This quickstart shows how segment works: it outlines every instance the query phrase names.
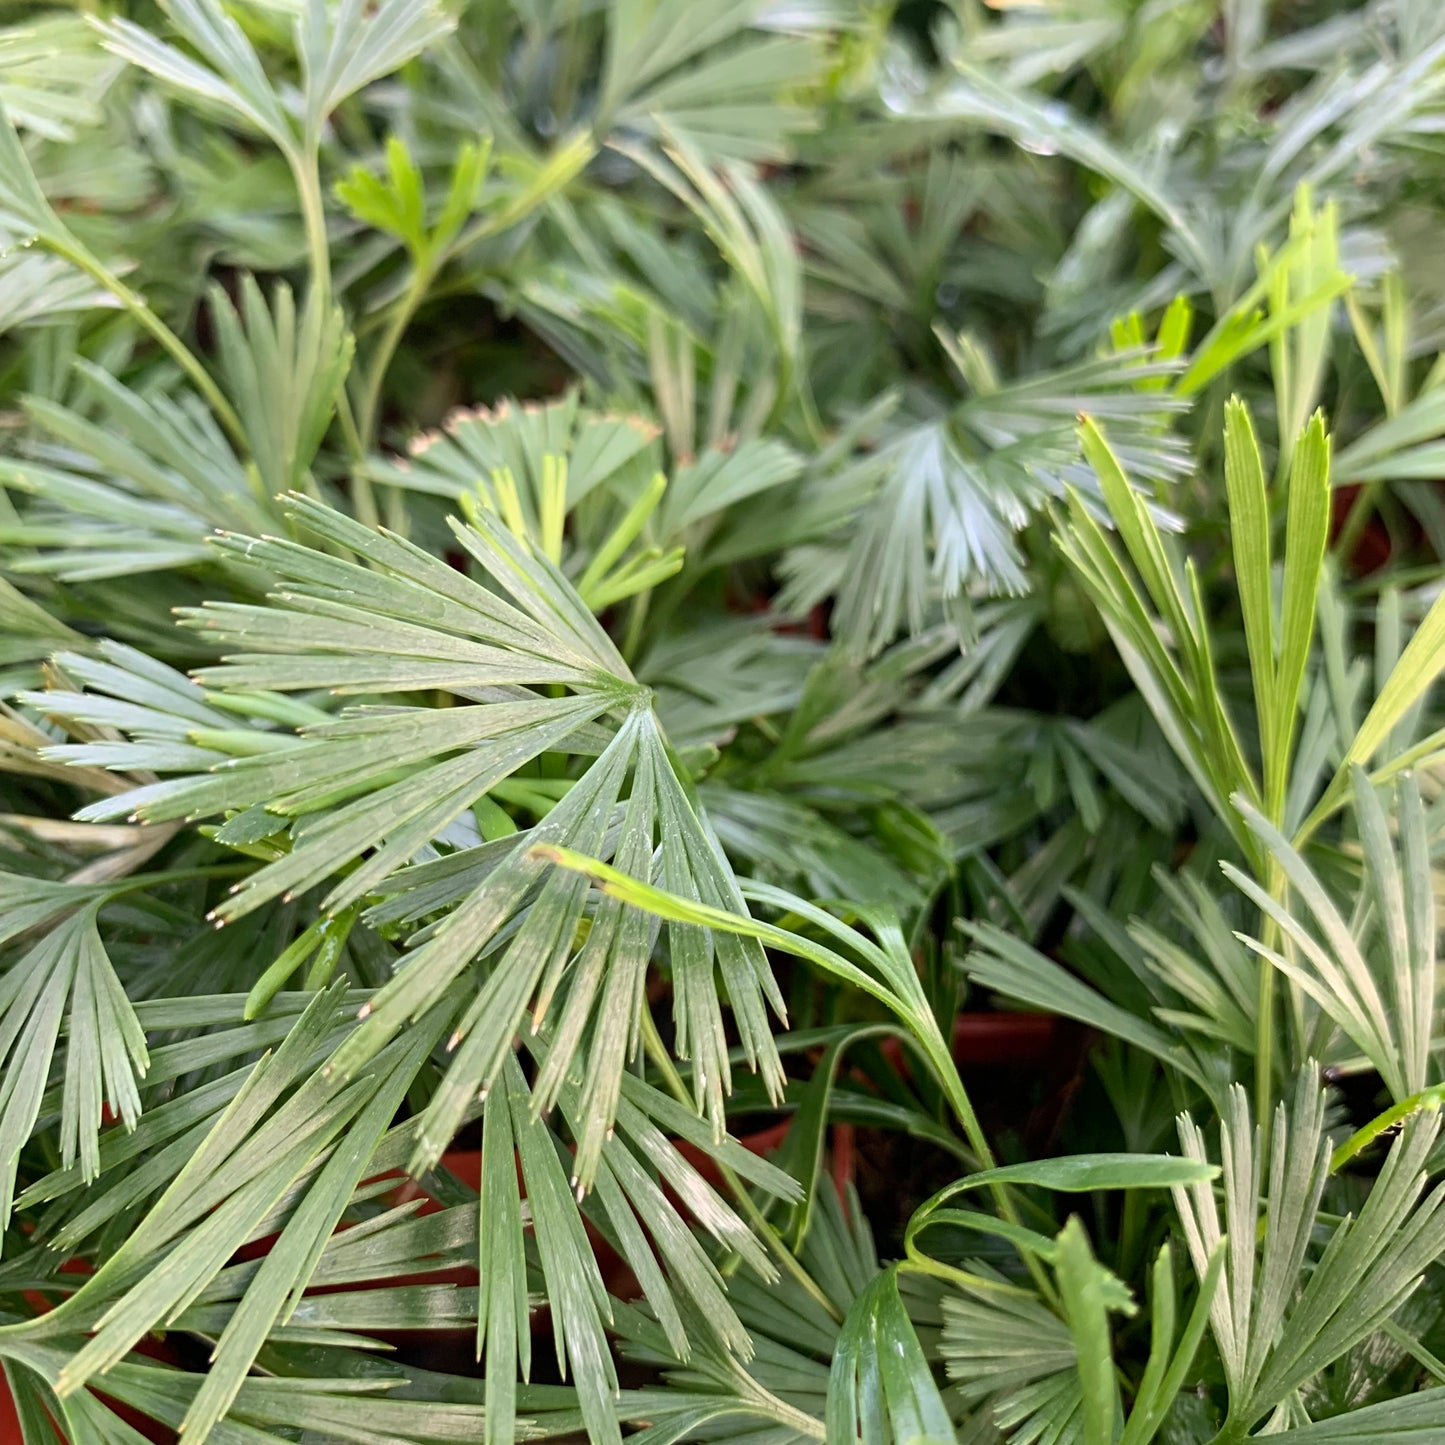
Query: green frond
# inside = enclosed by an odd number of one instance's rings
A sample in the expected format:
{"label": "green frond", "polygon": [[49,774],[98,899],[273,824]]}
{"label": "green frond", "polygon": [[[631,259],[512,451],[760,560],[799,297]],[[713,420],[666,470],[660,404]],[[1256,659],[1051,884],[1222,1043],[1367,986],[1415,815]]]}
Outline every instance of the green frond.
{"label": "green frond", "polygon": [[1445,29],[1436,0],[875,4],[868,0],[106,0],[19,0],[0,27],[0,1423],[26,1445],[321,1441],[405,1445],[545,1439],[665,1445],[1218,1445],[1445,1439],[1436,907],[1445,798],[1441,267]]}

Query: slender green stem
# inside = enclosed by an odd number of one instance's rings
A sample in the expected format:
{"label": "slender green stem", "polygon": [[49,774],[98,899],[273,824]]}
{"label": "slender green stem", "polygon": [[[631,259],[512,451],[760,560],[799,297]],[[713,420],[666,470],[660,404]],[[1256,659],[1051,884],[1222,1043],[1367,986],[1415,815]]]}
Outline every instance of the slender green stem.
{"label": "slender green stem", "polygon": [[[1274,965],[1261,957],[1258,962],[1256,1021],[1255,1095],[1254,1101],[1256,1125],[1260,1132],[1260,1149],[1263,1154],[1269,1150],[1273,1114],[1276,1029],[1276,1005],[1278,986]],[[1288,882],[1278,861],[1271,856],[1267,869],[1266,884],[1271,897],[1283,904]],[[1276,952],[1285,946],[1277,923],[1272,917],[1263,919],[1262,940],[1267,947]]]}
{"label": "slender green stem", "polygon": [[[1343,807],[1349,796],[1349,773],[1347,764],[1343,762],[1313,810],[1296,832],[1291,841],[1296,851],[1301,851],[1322,824]],[[1379,786],[1406,770],[1445,751],[1445,729],[1438,729],[1382,765],[1369,771],[1370,782]]]}
{"label": "slender green stem", "polygon": [[243,452],[249,452],[246,434],[238,415],[215,381],[198,358],[172,330],[152,311],[143,298],[129,287],[84,248],[53,241],[49,243],[56,253],[83,272],[117,299],[129,315],[174,359],[195,385],[235,444]]}
{"label": "slender green stem", "polygon": [[905,1259],[899,1262],[899,1269],[940,1278],[964,1289],[1006,1298],[1032,1299],[1034,1293],[1028,1289],[966,1271],[928,1256],[911,1247]]}
{"label": "slender green stem", "polygon": [[[300,151],[288,150],[287,155],[298,197],[305,231],[311,282],[317,304],[324,310],[332,305],[332,278],[323,189],[321,184],[318,147],[312,140]],[[337,412],[346,446],[352,462],[351,497],[356,517],[365,525],[375,527],[379,519],[371,484],[362,466],[366,451],[367,427],[358,425],[343,385],[338,398]]]}
{"label": "slender green stem", "polygon": [[351,461],[350,496],[355,517],[365,526],[372,528],[379,526],[380,518],[371,481],[365,466],[366,451],[349,396],[344,386],[337,393],[337,414],[348,455]]}
{"label": "slender green stem", "polygon": [[[996,1161],[950,1052],[944,1047],[941,1056],[932,1060],[937,1078],[977,1157],[981,1169],[996,1168]],[[1030,1254],[1024,1254],[1024,1263],[1040,1294],[1048,1302],[1057,1304],[1057,1291],[1041,1263]],[[1019,1224],[1021,1220],[1012,1190],[1006,1183],[991,1185],[991,1192],[1001,1216],[1010,1223]]]}
{"label": "slender green stem", "polygon": [[1445,1084],[1437,1084],[1398,1102],[1372,1119],[1336,1149],[1331,1158],[1331,1171],[1337,1171],[1387,1131],[1400,1124],[1416,1113],[1439,1110],[1445,1102]]}
{"label": "slender green stem", "polygon": [[[957,1068],[946,1048],[932,1061],[939,1082],[977,1158],[980,1170],[996,1168],[996,1161]],[[1006,1188],[999,1196],[1001,1203],[1009,1199]]]}
{"label": "slender green stem", "polygon": [[1408,1353],[1432,1375],[1439,1382],[1445,1383],[1445,1364],[1417,1339],[1393,1321],[1385,1321],[1381,1326],[1382,1331]]}
{"label": "slender green stem", "polygon": [[730,1352],[724,1357],[738,1398],[752,1402],[753,1410],[759,1417],[787,1426],[804,1437],[821,1441],[826,1440],[826,1428],[823,1422],[781,1399],[763,1386]]}
{"label": "slender green stem", "polygon": [[[37,937],[43,929],[65,917],[70,917],[82,907],[104,908],[119,898],[146,888],[172,882],[242,875],[252,870],[249,864],[241,863],[172,870],[145,874],[127,874],[113,880],[101,881],[76,881],[74,874],[65,881],[90,895],[85,901],[64,906],[59,912],[41,920],[22,931],[18,938]],[[164,834],[159,846],[163,846],[176,829],[165,832],[164,826],[156,826],[153,831]],[[145,862],[152,853],[139,854],[139,862]]]}
{"label": "slender green stem", "polygon": [[[678,900],[599,861],[555,845],[538,843],[530,851],[530,855],[593,877],[608,894],[667,918],[676,917],[679,904],[686,920],[747,936],[811,962],[867,991],[895,1012],[915,1037],[980,1164],[986,1169],[994,1167],[994,1156],[936,1019],[926,999],[905,1000],[839,954],[781,926],[764,923],[746,914],[744,920],[724,909]],[[1008,1183],[991,1180],[990,1189],[1004,1218],[1015,1225],[1021,1223]],[[1026,1255],[1026,1264],[1045,1299],[1055,1298],[1051,1282],[1036,1260]],[[648,1025],[644,1012],[644,1035]]]}
{"label": "slender green stem", "polygon": [[253,871],[249,863],[227,863],[134,875],[114,884],[97,885],[110,899],[140,889],[177,882],[240,876]]}
{"label": "slender green stem", "polygon": [[1257,961],[1258,972],[1256,1014],[1255,1103],[1256,1124],[1265,1136],[1261,1144],[1262,1152],[1268,1148],[1267,1134],[1272,1111],[1273,1091],[1273,1051],[1276,984],[1274,965],[1262,958]]}
{"label": "slender green stem", "polygon": [[635,594],[630,611],[624,639],[621,650],[624,658],[629,664],[635,662],[641,646],[652,594],[650,590]]}
{"label": "slender green stem", "polygon": [[393,306],[372,358],[357,413],[357,425],[360,439],[367,446],[374,445],[381,393],[392,359],[410,321],[429,290],[433,275],[432,264],[419,262],[405,291]]}
{"label": "slender green stem", "polygon": [[329,244],[326,226],[324,199],[320,177],[318,152],[313,145],[304,154],[292,153],[287,154],[297,192],[305,230],[312,286],[316,288],[323,309],[329,306],[332,291]]}
{"label": "slender green stem", "polygon": [[1335,555],[1346,563],[1351,559],[1365,528],[1375,511],[1380,491],[1383,485],[1382,479],[1376,478],[1362,483],[1351,504],[1334,545]]}
{"label": "slender green stem", "polygon": [[349,455],[357,460],[365,454],[361,436],[349,397],[343,388],[338,395],[337,412]]}
{"label": "slender green stem", "polygon": [[[741,1179],[727,1166],[719,1162],[718,1166],[722,1178],[752,1226],[776,1257],[780,1265],[831,1318],[841,1324],[845,1316],[842,1310],[819,1285],[769,1222]],[[647,1055],[661,1075],[669,1091],[681,1103],[691,1109],[693,1104],[686,1087],[661,1038],[650,1010],[644,1006],[641,1019],[641,1033]]]}
{"label": "slender green stem", "polygon": [[[1259,1130],[1261,1154],[1269,1150],[1274,1114],[1274,1079],[1278,982],[1274,974],[1274,965],[1266,958],[1259,958],[1259,991],[1254,1019],[1254,1122]],[[1282,904],[1289,889],[1283,868],[1272,854],[1266,869],[1266,885],[1271,898]],[[1275,953],[1288,947],[1272,917],[1263,920],[1263,943]]]}

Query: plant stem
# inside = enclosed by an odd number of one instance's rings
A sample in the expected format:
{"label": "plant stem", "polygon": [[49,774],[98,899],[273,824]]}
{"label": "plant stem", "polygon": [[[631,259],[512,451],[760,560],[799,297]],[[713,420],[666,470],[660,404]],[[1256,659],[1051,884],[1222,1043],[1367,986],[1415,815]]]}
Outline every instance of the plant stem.
{"label": "plant stem", "polygon": [[826,1429],[823,1422],[781,1399],[768,1390],[732,1355],[726,1356],[730,1373],[739,1397],[755,1402],[756,1411],[762,1417],[787,1426],[800,1435],[821,1441],[826,1440]]}
{"label": "plant stem", "polygon": [[1437,1084],[1408,1097],[1373,1118],[1333,1152],[1331,1159],[1331,1171],[1336,1172],[1383,1134],[1417,1113],[1427,1111],[1438,1111],[1445,1102],[1445,1084]]}
{"label": "plant stem", "polygon": [[341,426],[344,441],[352,463],[350,479],[350,495],[355,516],[364,525],[371,528],[378,527],[380,519],[370,478],[365,471],[365,448],[349,396],[344,385],[337,392],[337,416]]}
{"label": "plant stem", "polygon": [[[769,1222],[741,1179],[726,1165],[718,1161],[718,1167],[722,1178],[742,1209],[749,1222],[774,1254],[783,1268],[827,1314],[839,1324],[843,1322],[844,1312],[819,1285]],[[641,1033],[647,1055],[661,1075],[670,1093],[687,1108],[692,1109],[693,1104],[686,1087],[661,1038],[649,1008],[643,1007],[641,1019]]]}
{"label": "plant stem", "polygon": [[[940,1084],[977,1158],[980,1169],[985,1170],[996,1167],[996,1161],[962,1080],[950,1054],[945,1050],[943,1056],[933,1060]],[[999,1196],[1001,1203],[1009,1197],[1006,1188]]]}
{"label": "plant stem", "polygon": [[643,639],[644,627],[648,613],[652,594],[650,590],[636,593],[630,609],[628,621],[621,649],[622,655],[630,666],[635,661]]}
{"label": "plant stem", "polygon": [[[936,1041],[928,1041],[919,1033],[919,1042],[929,1056],[938,1080],[983,1170],[996,1167],[996,1161],[952,1056],[935,1025],[932,1031]],[[1022,1259],[1041,1296],[1052,1304],[1057,1304],[1057,1293],[1046,1271],[1033,1255],[1025,1253]],[[1007,1183],[994,1183],[989,1187],[1001,1216],[1012,1224],[1022,1223],[1012,1193]]]}
{"label": "plant stem", "polygon": [[1345,564],[1349,562],[1374,511],[1380,490],[1383,484],[1382,479],[1376,478],[1362,483],[1351,504],[1334,544],[1335,555]]}
{"label": "plant stem", "polygon": [[178,364],[195,385],[235,444],[243,453],[249,453],[246,434],[238,415],[214,379],[191,350],[151,309],[140,295],[134,291],[83,247],[50,241],[53,250],[115,297],[127,312]]}
{"label": "plant stem", "polygon": [[958,1287],[1004,1298],[1033,1299],[1033,1292],[1026,1288],[984,1276],[974,1274],[942,1262],[915,1250],[897,1264],[899,1269],[945,1280]]}
{"label": "plant stem", "polygon": [[96,885],[103,888],[109,901],[126,893],[154,886],[178,882],[241,876],[253,871],[251,863],[242,862],[202,866],[135,875],[113,885]]}
{"label": "plant stem", "polygon": [[332,292],[329,248],[317,150],[310,146],[304,156],[293,152],[287,154],[297,192],[305,230],[311,281],[323,310],[329,305]]}
{"label": "plant stem", "polygon": [[357,414],[357,424],[360,440],[367,446],[373,445],[376,439],[377,414],[383,385],[392,359],[410,321],[430,288],[434,269],[431,264],[418,261],[408,286],[393,308],[372,358]]}
{"label": "plant stem", "polygon": [[1256,1010],[1255,1107],[1256,1125],[1261,1131],[1261,1151],[1268,1151],[1268,1131],[1273,1093],[1272,1077],[1273,1073],[1274,1008],[1276,991],[1273,964],[1262,958],[1257,961],[1259,969]]}
{"label": "plant stem", "polygon": [[[1274,1059],[1277,982],[1274,965],[1261,957],[1258,961],[1255,1080],[1255,1106],[1256,1125],[1260,1133],[1260,1152],[1266,1155],[1270,1147],[1274,1094]],[[1271,855],[1267,871],[1267,886],[1271,897],[1283,904],[1288,882],[1278,861]],[[1284,946],[1278,925],[1272,917],[1263,919],[1263,943],[1275,952]]]}
{"label": "plant stem", "polygon": [[[318,148],[314,141],[307,144],[304,152],[287,149],[286,157],[291,169],[303,219],[314,300],[323,313],[332,303],[332,281],[323,189],[321,185]],[[362,468],[365,451],[366,427],[358,427],[344,384],[339,390],[337,412],[346,446],[352,460],[351,497],[358,520],[369,527],[375,527],[379,519],[371,485]]]}
{"label": "plant stem", "polygon": [[338,393],[337,413],[348,452],[354,458],[361,458],[364,454],[361,435],[349,397],[344,388]]}

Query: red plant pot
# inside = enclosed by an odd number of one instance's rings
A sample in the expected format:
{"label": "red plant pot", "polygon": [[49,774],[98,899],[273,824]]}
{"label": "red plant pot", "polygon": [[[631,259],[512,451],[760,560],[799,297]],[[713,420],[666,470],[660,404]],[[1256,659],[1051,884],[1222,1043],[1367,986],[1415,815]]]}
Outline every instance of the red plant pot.
{"label": "red plant pot", "polygon": [[[954,1059],[962,1068],[1037,1065],[1050,1057],[1057,1043],[1058,1021],[1055,1016],[1040,1013],[997,1011],[961,1012],[955,1017],[952,1042]],[[905,1074],[909,1069],[908,1054],[898,1037],[889,1037],[880,1043],[880,1050],[893,1066]]]}
{"label": "red plant pot", "polygon": [[8,1377],[0,1375],[0,1442],[13,1442],[18,1445],[23,1439],[18,1413],[9,1385]]}
{"label": "red plant pot", "polygon": [[953,1048],[955,1060],[962,1066],[1031,1065],[1041,1063],[1050,1056],[1056,1045],[1059,1021],[1052,1015],[1023,1012],[962,1012],[954,1019]]}
{"label": "red plant pot", "polygon": [[[840,1195],[846,1196],[845,1185],[855,1180],[854,1126],[850,1124],[834,1124],[830,1130],[832,1173]],[[759,1156],[766,1156],[781,1146],[792,1124],[792,1115],[766,1128],[738,1137],[737,1143]],[[715,1188],[722,1189],[722,1178],[716,1163],[702,1149],[686,1140],[674,1139],[673,1144],[695,1169]]]}
{"label": "red plant pot", "polygon": [[[117,1416],[148,1440],[161,1445],[171,1445],[178,1438],[176,1432],[147,1416],[143,1412],[105,1396]],[[0,1376],[0,1445],[18,1445],[23,1438],[19,1423],[16,1405],[7,1378]],[[143,1338],[135,1347],[135,1352],[167,1365],[179,1367],[181,1360],[162,1336],[151,1335]],[[71,1258],[60,1267],[59,1274],[87,1276],[95,1272],[89,1262],[81,1258]],[[23,1295],[37,1314],[47,1313],[53,1306],[52,1301],[39,1291],[26,1290]],[[104,1389],[97,1390],[104,1397]]]}
{"label": "red plant pot", "polygon": [[[1358,576],[1365,576],[1379,569],[1390,560],[1392,545],[1389,533],[1377,514],[1373,514],[1360,531],[1346,560],[1351,571]],[[1336,541],[1362,489],[1358,483],[1334,488],[1331,498],[1331,541]]]}

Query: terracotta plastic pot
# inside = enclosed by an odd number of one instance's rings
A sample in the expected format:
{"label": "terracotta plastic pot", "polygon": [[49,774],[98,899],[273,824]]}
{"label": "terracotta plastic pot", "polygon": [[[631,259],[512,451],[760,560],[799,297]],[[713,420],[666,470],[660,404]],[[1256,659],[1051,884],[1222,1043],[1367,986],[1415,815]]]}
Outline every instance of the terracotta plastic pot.
{"label": "terracotta plastic pot", "polygon": [[19,1443],[23,1438],[15,1403],[9,1387],[8,1377],[0,1376],[0,1441]]}
{"label": "terracotta plastic pot", "polygon": [[1058,1020],[1052,1015],[1023,1012],[963,1012],[955,1018],[953,1033],[953,1050],[956,1061],[962,1066],[977,1065],[984,1066],[1038,1064],[1049,1057],[1057,1042]]}
{"label": "terracotta plastic pot", "polygon": [[[1350,569],[1357,575],[1367,575],[1377,570],[1389,561],[1392,550],[1391,538],[1377,514],[1371,516],[1359,533],[1348,559]],[[1335,540],[1343,526],[1361,489],[1358,483],[1335,488],[1331,497],[1331,541]]]}
{"label": "terracotta plastic pot", "polygon": [[[1025,1012],[991,1011],[958,1013],[954,1021],[952,1044],[955,1061],[962,1067],[978,1066],[1037,1065],[1050,1057],[1057,1041],[1058,1021],[1053,1015]],[[880,1051],[902,1073],[909,1069],[908,1054],[899,1039],[890,1037],[880,1043]]]}
{"label": "terracotta plastic pot", "polygon": [[[850,1124],[830,1125],[830,1151],[834,1181],[841,1195],[845,1193],[845,1184],[853,1181],[855,1168],[854,1127]],[[791,1115],[766,1128],[738,1137],[738,1141],[743,1147],[760,1156],[765,1156],[781,1146],[792,1124]],[[698,1147],[685,1140],[673,1139],[674,1146],[714,1188],[722,1189],[721,1174],[712,1158]]]}
{"label": "terracotta plastic pot", "polygon": [[[145,1438],[160,1445],[170,1445],[177,1440],[176,1432],[131,1407],[114,1400],[107,1400],[117,1415]],[[0,1445],[18,1445],[22,1438],[16,1407],[7,1379],[0,1375]],[[163,1337],[146,1336],[135,1347],[137,1353],[168,1365],[180,1366],[180,1359]],[[83,1259],[76,1258],[66,1261],[60,1268],[60,1274],[84,1276],[93,1273],[93,1267]],[[23,1295],[38,1315],[53,1309],[53,1302],[38,1291],[26,1290]]]}

